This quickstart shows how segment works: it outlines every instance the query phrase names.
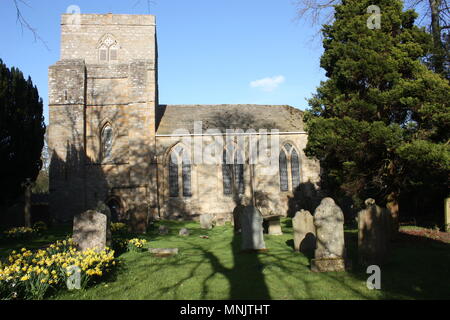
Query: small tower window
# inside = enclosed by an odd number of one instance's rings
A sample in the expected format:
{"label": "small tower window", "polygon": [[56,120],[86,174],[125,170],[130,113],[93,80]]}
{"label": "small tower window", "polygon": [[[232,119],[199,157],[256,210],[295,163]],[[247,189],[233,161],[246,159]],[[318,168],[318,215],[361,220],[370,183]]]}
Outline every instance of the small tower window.
{"label": "small tower window", "polygon": [[99,61],[102,62],[114,61],[118,61],[118,57],[119,51],[118,53],[119,46],[117,42],[113,36],[109,34],[105,34],[99,42],[99,43],[97,47],[99,51]]}
{"label": "small tower window", "polygon": [[101,134],[101,142],[102,160],[104,161],[108,161],[110,160],[112,155],[113,139],[113,131],[112,127],[108,124],[103,127]]}
{"label": "small tower window", "polygon": [[101,62],[106,62],[108,59],[108,53],[107,49],[103,48],[101,48],[99,52],[99,58]]}
{"label": "small tower window", "polygon": [[112,61],[116,61],[117,59],[117,49],[113,48],[115,49],[111,48],[110,51],[110,60]]}

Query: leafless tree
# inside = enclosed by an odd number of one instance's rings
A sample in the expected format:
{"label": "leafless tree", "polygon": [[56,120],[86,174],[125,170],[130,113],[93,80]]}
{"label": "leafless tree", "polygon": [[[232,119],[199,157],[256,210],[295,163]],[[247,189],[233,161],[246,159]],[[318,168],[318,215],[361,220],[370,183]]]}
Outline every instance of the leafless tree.
{"label": "leafless tree", "polygon": [[[419,23],[426,23],[430,28],[432,34],[435,41],[441,41],[441,33],[445,30],[450,28],[450,9],[449,0],[405,0],[405,7],[409,9],[416,9],[423,13],[422,17]],[[334,17],[334,6],[341,4],[342,0],[296,0],[294,4],[297,10],[297,18],[309,20],[314,26],[320,26],[331,23]]]}

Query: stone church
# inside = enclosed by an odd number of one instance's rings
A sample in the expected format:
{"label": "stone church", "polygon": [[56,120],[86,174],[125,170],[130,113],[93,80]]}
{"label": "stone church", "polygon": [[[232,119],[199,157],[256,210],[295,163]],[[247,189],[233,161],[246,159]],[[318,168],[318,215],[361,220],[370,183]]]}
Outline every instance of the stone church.
{"label": "stone church", "polygon": [[204,213],[214,214],[217,219],[230,220],[237,204],[255,204],[266,215],[286,215],[295,210],[303,195],[299,190],[311,193],[318,189],[320,166],[317,160],[306,157],[303,151],[307,142],[301,110],[285,105],[162,105],[158,98],[158,54],[155,15],[82,14],[76,24],[72,15],[64,14],[61,23],[61,47],[60,60],[49,68],[49,147],[51,151],[50,184],[50,208],[53,218],[60,223],[72,221],[74,215],[89,209],[95,209],[100,201],[110,206],[113,220],[129,222],[137,230],[143,230],[151,219],[196,219]]}

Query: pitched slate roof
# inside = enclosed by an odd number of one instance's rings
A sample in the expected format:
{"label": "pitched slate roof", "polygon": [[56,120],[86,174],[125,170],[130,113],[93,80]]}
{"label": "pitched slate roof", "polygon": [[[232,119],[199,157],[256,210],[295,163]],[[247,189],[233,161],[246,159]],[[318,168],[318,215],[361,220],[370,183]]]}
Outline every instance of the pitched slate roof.
{"label": "pitched slate roof", "polygon": [[224,134],[226,129],[241,129],[246,131],[252,129],[258,131],[261,129],[277,129],[281,132],[304,132],[303,119],[303,111],[286,105],[239,105],[160,105],[157,114],[157,134],[162,135],[173,134],[175,130],[180,129],[188,130],[193,134],[194,122],[199,121],[203,121],[203,134],[208,129],[220,129]]}

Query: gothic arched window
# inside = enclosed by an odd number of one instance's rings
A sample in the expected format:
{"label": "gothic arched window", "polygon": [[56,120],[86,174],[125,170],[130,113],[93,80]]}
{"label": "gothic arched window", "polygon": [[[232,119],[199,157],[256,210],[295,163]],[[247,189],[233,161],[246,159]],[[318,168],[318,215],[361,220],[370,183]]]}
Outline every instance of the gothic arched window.
{"label": "gothic arched window", "polygon": [[103,161],[107,161],[111,160],[112,155],[113,139],[113,131],[112,127],[108,124],[107,124],[102,128],[101,135],[101,157]]}
{"label": "gothic arched window", "polygon": [[242,195],[245,193],[244,168],[244,159],[241,152],[232,150],[231,148],[227,148],[223,153],[223,160],[222,167],[223,177],[224,195],[232,195],[234,189],[237,194]]}
{"label": "gothic arched window", "polygon": [[[169,157],[169,191],[170,197],[178,197],[181,193],[185,197],[192,197],[191,180],[191,163],[189,155],[179,144],[172,151]],[[180,185],[182,189],[180,193],[180,191]]]}
{"label": "gothic arched window", "polygon": [[117,61],[118,59],[118,52],[119,46],[117,42],[112,35],[108,34],[105,34],[99,42],[99,43],[97,47],[98,48],[99,60],[100,62]]}
{"label": "gothic arched window", "polygon": [[280,169],[279,168],[280,176],[280,187],[281,191],[288,191],[289,189],[288,176],[287,162],[287,158],[286,154],[284,150],[281,150],[279,159],[279,163]]}
{"label": "gothic arched window", "polygon": [[299,155],[295,148],[291,144],[287,143],[282,147],[280,152],[279,161],[280,188],[280,190],[284,192],[289,190],[294,191],[298,188],[301,182],[300,171],[300,160]]}

